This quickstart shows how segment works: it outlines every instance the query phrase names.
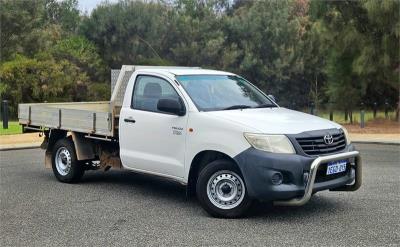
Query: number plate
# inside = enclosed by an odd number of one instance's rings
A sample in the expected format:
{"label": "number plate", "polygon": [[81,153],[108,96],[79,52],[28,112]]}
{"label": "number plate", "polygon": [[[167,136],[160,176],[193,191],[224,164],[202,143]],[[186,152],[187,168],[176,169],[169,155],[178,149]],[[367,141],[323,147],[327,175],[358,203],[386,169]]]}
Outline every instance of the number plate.
{"label": "number plate", "polygon": [[326,175],[330,175],[340,173],[345,171],[346,169],[347,160],[340,160],[338,161],[333,161],[328,163],[327,167],[327,171]]}

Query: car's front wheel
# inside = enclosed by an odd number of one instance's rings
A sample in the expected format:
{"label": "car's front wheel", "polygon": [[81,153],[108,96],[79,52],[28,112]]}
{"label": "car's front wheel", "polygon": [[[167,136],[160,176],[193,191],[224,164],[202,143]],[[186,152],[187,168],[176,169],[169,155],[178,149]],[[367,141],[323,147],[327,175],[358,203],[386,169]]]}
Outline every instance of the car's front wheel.
{"label": "car's front wheel", "polygon": [[233,218],[242,216],[251,204],[251,199],[247,196],[246,186],[240,172],[232,162],[228,160],[217,160],[208,164],[200,173],[197,182],[196,188],[198,200],[204,209],[210,214],[215,217]]}

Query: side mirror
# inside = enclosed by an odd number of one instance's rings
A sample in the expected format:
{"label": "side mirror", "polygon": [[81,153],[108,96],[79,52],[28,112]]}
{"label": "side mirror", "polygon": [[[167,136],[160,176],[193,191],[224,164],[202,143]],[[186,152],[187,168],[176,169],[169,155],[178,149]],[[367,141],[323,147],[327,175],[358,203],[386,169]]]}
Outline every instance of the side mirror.
{"label": "side mirror", "polygon": [[275,102],[276,104],[276,100],[274,96],[272,95],[267,95],[268,97],[269,98]]}
{"label": "side mirror", "polygon": [[157,105],[157,109],[160,111],[169,113],[180,116],[184,116],[186,112],[184,107],[182,103],[178,100],[174,99],[159,99]]}

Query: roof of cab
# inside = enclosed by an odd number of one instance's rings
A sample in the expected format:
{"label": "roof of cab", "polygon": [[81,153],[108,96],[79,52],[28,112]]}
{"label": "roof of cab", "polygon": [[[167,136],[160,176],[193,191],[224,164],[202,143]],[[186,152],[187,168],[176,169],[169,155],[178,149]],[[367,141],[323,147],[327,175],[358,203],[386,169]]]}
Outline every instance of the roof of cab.
{"label": "roof of cab", "polygon": [[234,75],[233,73],[222,71],[205,69],[198,68],[200,69],[190,68],[186,69],[164,68],[160,68],[158,69],[154,68],[148,69],[140,69],[137,71],[142,70],[158,73],[167,72],[174,75]]}

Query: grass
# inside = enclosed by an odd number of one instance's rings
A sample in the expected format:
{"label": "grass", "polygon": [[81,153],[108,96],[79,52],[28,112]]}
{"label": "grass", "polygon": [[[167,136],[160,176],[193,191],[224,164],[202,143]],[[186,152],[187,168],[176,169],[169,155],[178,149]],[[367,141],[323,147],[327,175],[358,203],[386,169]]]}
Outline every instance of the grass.
{"label": "grass", "polygon": [[17,134],[21,134],[22,132],[22,128],[17,121],[12,121],[8,122],[8,129],[3,129],[3,122],[0,121],[0,135],[6,135]]}

